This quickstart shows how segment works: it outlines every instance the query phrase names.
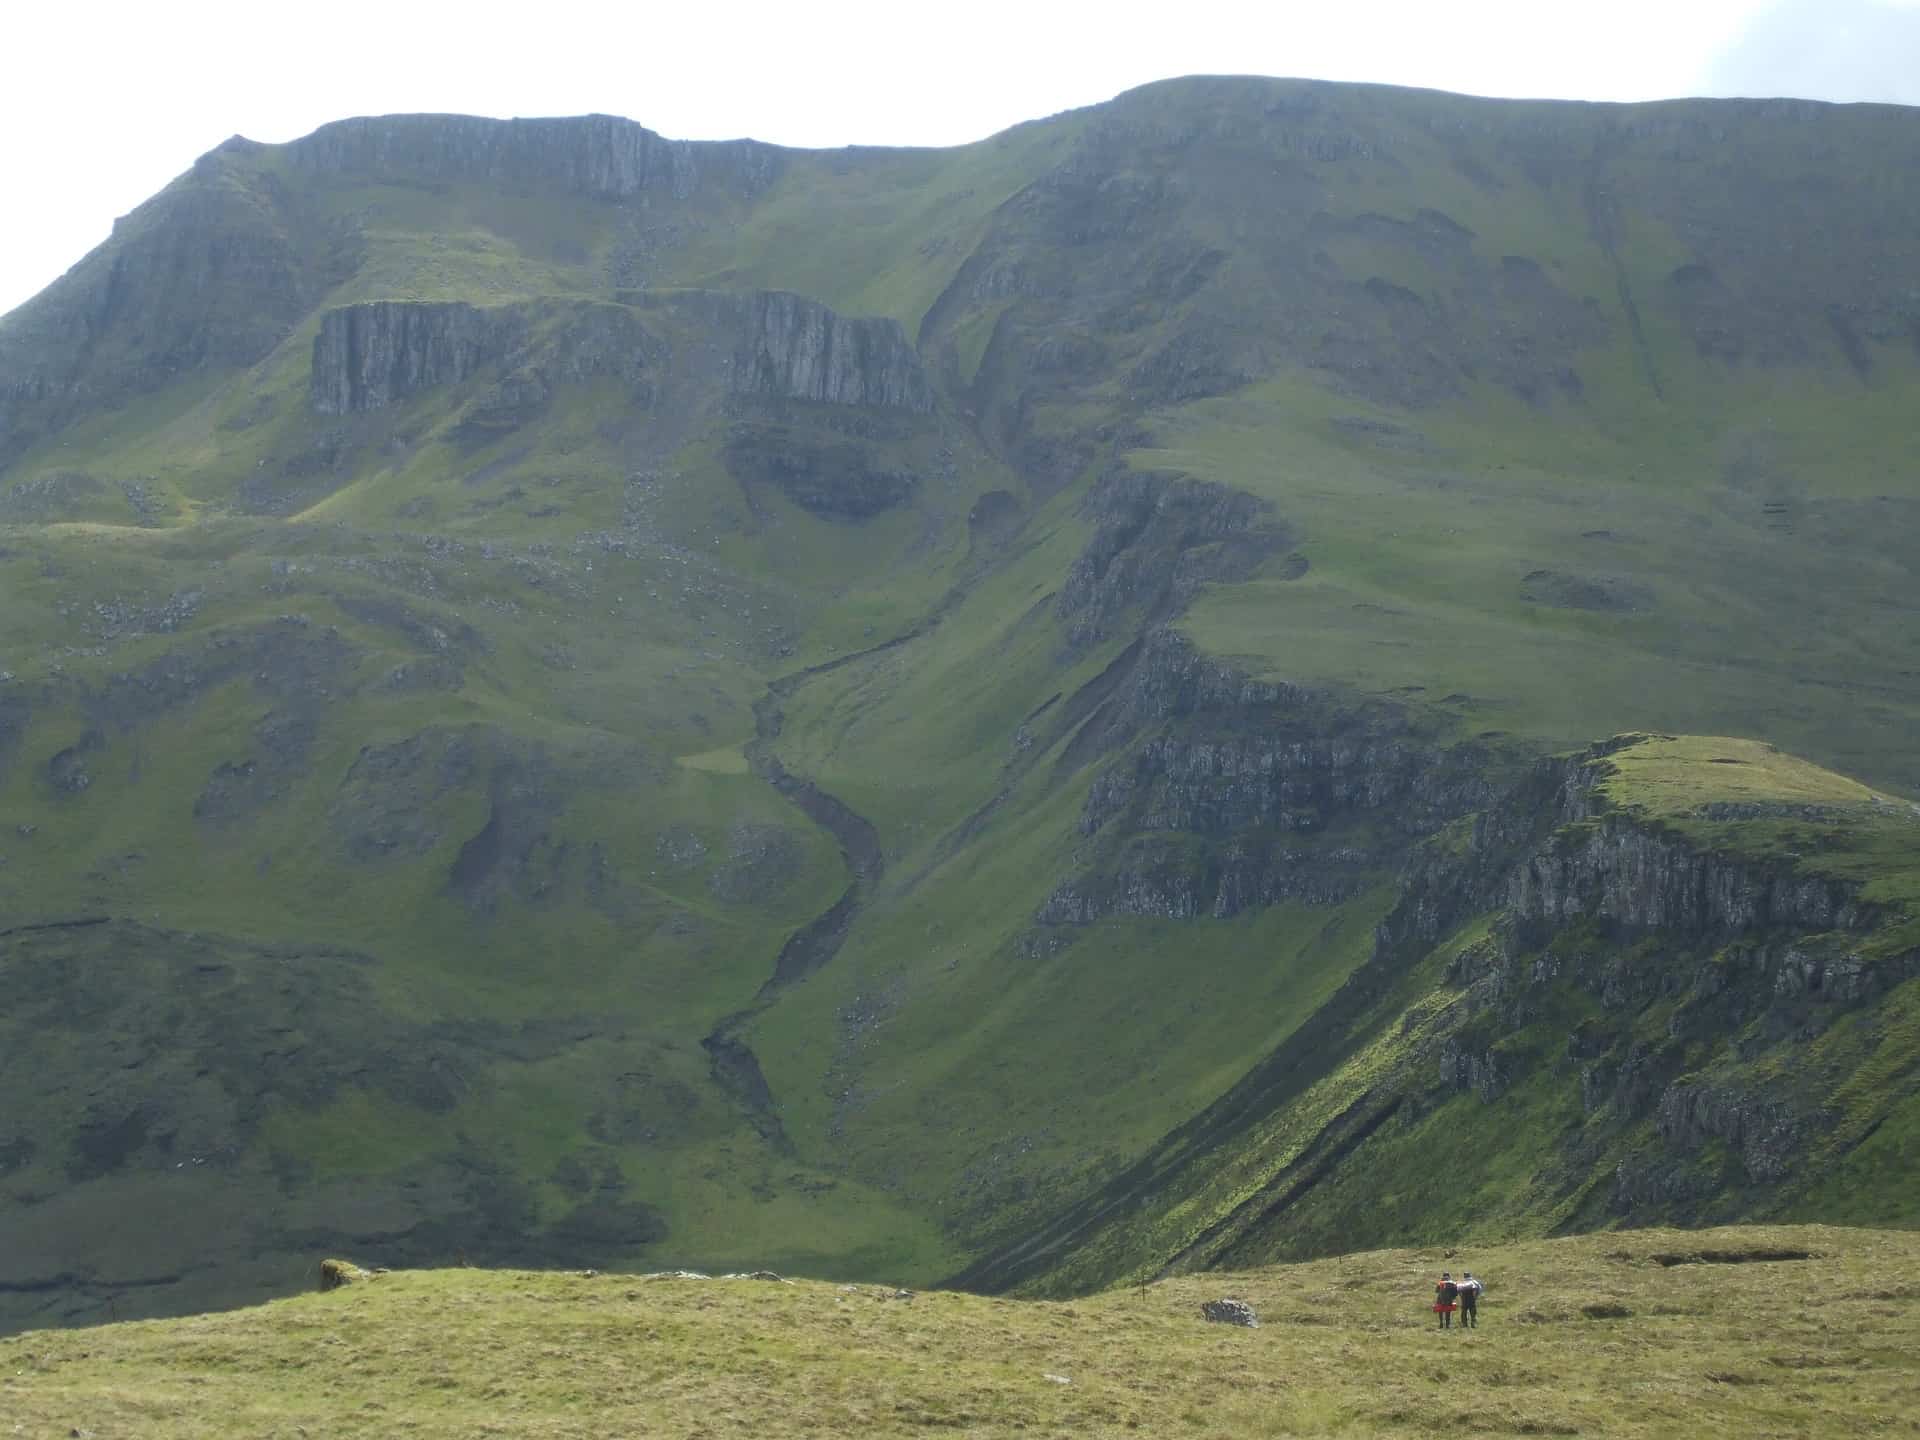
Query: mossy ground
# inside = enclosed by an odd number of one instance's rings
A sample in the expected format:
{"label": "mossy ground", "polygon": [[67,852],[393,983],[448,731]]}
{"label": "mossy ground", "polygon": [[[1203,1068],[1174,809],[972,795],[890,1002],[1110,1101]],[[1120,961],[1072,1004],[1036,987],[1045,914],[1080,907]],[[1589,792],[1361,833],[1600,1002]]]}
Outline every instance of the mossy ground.
{"label": "mossy ground", "polygon": [[[0,1342],[0,1411],[19,1435],[251,1437],[437,1435],[908,1435],[939,1429],[982,1435],[1422,1436],[1441,1433],[1682,1437],[1908,1433],[1920,1396],[1920,1236],[1822,1227],[1747,1227],[1707,1232],[1641,1231],[1465,1250],[1387,1250],[1240,1273],[1184,1277],[1064,1303],[999,1300],[939,1291],[897,1300],[888,1287],[470,1270],[395,1272],[344,1288],[223,1314],[15,1336]],[[1426,1306],[1440,1269],[1475,1269],[1488,1285],[1477,1330],[1440,1332]],[[1251,1330],[1202,1322],[1200,1303],[1229,1295],[1254,1305],[1263,1325]]]}

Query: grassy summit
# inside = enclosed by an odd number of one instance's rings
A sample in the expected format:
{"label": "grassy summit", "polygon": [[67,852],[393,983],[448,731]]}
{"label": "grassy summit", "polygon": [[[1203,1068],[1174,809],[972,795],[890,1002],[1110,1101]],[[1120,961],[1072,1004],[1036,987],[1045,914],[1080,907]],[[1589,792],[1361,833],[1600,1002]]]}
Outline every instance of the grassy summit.
{"label": "grassy summit", "polygon": [[[1387,1250],[1262,1270],[1187,1277],[1064,1303],[998,1300],[936,1290],[901,1298],[888,1286],[477,1270],[395,1272],[329,1295],[309,1295],[227,1315],[20,1335],[0,1342],[0,1408],[22,1433],[217,1437],[687,1434],[691,1436],[910,1435],[937,1429],[984,1435],[1420,1436],[1439,1432],[1657,1437],[1715,1434],[1851,1436],[1903,1423],[1919,1395],[1920,1240],[1905,1234],[1812,1227],[1746,1227],[1702,1232],[1652,1231],[1466,1250]],[[1438,1272],[1472,1267],[1488,1284],[1478,1330],[1439,1332],[1426,1307]],[[1226,1295],[1252,1303],[1263,1324],[1251,1330],[1202,1322],[1199,1305]]]}

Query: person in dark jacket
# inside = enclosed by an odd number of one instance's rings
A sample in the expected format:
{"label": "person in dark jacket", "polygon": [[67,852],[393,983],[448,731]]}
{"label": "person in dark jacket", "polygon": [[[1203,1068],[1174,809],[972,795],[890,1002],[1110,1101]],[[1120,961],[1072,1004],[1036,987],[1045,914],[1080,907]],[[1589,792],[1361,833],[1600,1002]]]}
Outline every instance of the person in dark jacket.
{"label": "person in dark jacket", "polygon": [[1436,1287],[1436,1299],[1433,1308],[1438,1317],[1440,1329],[1451,1328],[1452,1318],[1456,1308],[1459,1291],[1457,1284],[1452,1279],[1449,1272],[1444,1272]]}
{"label": "person in dark jacket", "polygon": [[1477,1328],[1477,1302],[1483,1287],[1481,1282],[1468,1270],[1457,1286],[1461,1324],[1463,1328]]}

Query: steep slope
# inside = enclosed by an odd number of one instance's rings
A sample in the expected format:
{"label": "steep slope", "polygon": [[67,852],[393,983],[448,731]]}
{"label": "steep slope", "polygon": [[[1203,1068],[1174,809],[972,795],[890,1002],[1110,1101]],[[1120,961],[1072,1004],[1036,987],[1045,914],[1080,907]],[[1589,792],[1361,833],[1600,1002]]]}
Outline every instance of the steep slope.
{"label": "steep slope", "polygon": [[[320,1246],[408,1260],[745,1263],[1065,1289],[1156,1269],[1441,1234],[1465,1196],[1387,1184],[1456,1134],[1489,1156],[1480,1220],[1512,1230],[1780,1214],[1914,1220],[1895,1172],[1912,1045],[1901,972],[1920,686],[1912,581],[1920,502],[1908,441],[1920,367],[1912,111],[1774,103],[1520,104],[1301,82],[1190,79],[937,153],[680,144],[613,118],[501,122],[429,115],[346,121],[289,145],[223,144],[0,329],[0,1057],[0,1320],[18,1324],[224,1302],[287,1288]],[[1665,753],[1652,742],[1572,761],[1539,758],[1626,729],[1758,736],[1880,789],[1809,770],[1829,818],[1702,761],[1672,813],[1612,789]],[[1835,865],[1836,910],[1669,924],[1660,875],[1722,850]],[[1784,1039],[1770,994],[1791,954],[1866,979]],[[1628,831],[1652,847],[1597,900],[1581,888]],[[1783,1099],[1767,1075],[1805,1053],[1822,1078]],[[1749,1139],[1779,1124],[1782,1162],[1748,1166]]]}
{"label": "steep slope", "polygon": [[1494,1240],[1517,1233],[1800,1213],[1912,1223],[1906,1196],[1882,1180],[1910,1164],[1920,1060],[1911,1025],[1920,990],[1920,810],[1749,741],[1626,736],[1573,757],[1541,762],[1503,800],[1424,844],[1403,876],[1398,902],[1374,935],[1371,955],[1328,1004],[1221,1099],[1081,1206],[974,1268],[971,1282],[1072,1288],[1131,1275],[1313,1253],[1386,1235]]}

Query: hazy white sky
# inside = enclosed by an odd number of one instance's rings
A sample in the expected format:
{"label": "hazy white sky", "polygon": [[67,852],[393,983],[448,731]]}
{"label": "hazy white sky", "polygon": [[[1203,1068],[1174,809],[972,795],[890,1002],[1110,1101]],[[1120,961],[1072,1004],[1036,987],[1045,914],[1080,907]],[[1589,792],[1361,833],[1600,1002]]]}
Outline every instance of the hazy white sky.
{"label": "hazy white sky", "polygon": [[954,144],[1174,74],[1251,73],[1414,85],[1493,95],[1632,100],[1695,94],[1779,94],[1920,104],[1920,0],[1344,0],[962,1],[919,5],[899,0],[584,4],[571,0],[282,4],[267,0],[0,0],[0,313],[29,297],[106,236],[111,224],[229,134],[283,142],[343,115],[444,110],[504,116],[615,112],[681,139],[752,136],[789,145]]}

